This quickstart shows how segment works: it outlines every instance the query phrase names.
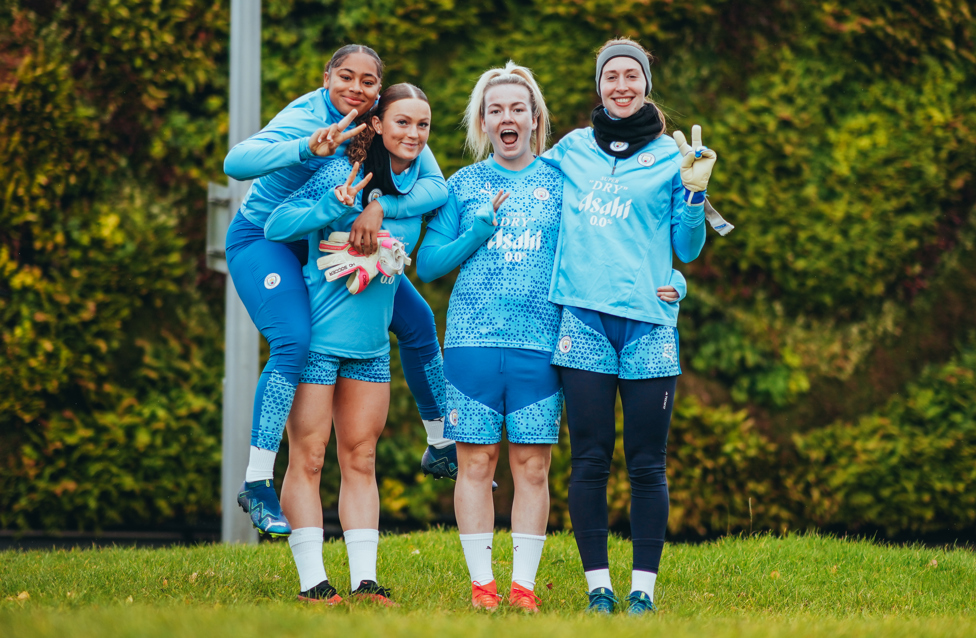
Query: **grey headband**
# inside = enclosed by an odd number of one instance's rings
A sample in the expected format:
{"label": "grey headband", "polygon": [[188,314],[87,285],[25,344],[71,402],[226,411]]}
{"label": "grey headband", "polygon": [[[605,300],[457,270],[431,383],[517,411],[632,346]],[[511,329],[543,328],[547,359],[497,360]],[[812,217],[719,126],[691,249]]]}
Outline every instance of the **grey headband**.
{"label": "grey headband", "polygon": [[629,44],[615,44],[606,48],[598,57],[596,67],[596,76],[595,78],[597,93],[600,94],[600,78],[605,64],[611,59],[617,57],[628,57],[640,63],[646,80],[646,95],[650,94],[652,84],[648,58],[641,49]]}

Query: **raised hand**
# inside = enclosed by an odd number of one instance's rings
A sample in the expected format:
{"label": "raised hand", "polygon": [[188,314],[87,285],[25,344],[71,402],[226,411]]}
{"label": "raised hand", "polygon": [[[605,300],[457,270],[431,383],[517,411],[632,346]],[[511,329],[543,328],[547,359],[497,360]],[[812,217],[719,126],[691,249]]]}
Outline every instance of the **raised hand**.
{"label": "raised hand", "polygon": [[344,132],[357,116],[358,112],[354,109],[337,123],[325,128],[317,129],[312,135],[309,141],[309,148],[311,152],[320,157],[326,157],[332,155],[340,145],[349,139],[357,135],[365,129],[366,124],[364,123],[347,132]]}
{"label": "raised hand", "polygon": [[509,193],[508,193],[503,190],[499,190],[498,192],[492,200],[493,211],[492,224],[497,226],[497,212],[501,206],[507,199],[509,197]]}
{"label": "raised hand", "polygon": [[[711,172],[717,159],[715,151],[702,145],[701,128],[698,124],[692,127],[692,145],[688,144],[684,134],[680,131],[674,131],[673,137],[679,148],[679,152],[683,155],[680,170],[681,179],[686,190],[692,193],[698,193],[706,191]],[[704,196],[692,198],[688,196],[688,202],[698,204],[704,200]]]}
{"label": "raised hand", "polygon": [[347,206],[352,206],[355,204],[356,196],[368,183],[371,179],[373,173],[368,173],[358,184],[352,185],[359,171],[360,164],[355,162],[349,175],[345,183],[335,188],[334,191],[337,198],[341,202]]}

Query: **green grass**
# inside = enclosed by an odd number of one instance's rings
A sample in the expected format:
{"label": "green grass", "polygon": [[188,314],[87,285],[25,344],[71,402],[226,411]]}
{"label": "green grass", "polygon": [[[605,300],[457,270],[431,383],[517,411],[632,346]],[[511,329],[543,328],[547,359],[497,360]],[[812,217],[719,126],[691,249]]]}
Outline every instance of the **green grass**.
{"label": "green grass", "polygon": [[[976,554],[969,550],[891,547],[814,535],[735,537],[701,545],[670,545],[666,548],[656,598],[660,611],[654,618],[589,618],[579,612],[586,604],[585,583],[572,536],[558,533],[548,540],[536,587],[543,600],[543,613],[530,619],[505,609],[491,616],[470,610],[467,573],[455,531],[433,531],[381,538],[379,565],[380,582],[392,587],[400,608],[384,610],[360,604],[329,608],[303,606],[295,602],[297,577],[286,542],[256,546],[205,546],[156,550],[120,548],[58,551],[0,552],[0,627],[4,636],[223,636],[302,636],[327,630],[329,635],[426,636],[530,636],[534,638],[612,631],[614,636],[645,635],[650,629],[670,637],[779,636],[976,636]],[[616,538],[611,541],[611,572],[618,594],[629,592],[630,543]],[[325,558],[330,580],[343,592],[349,585],[343,543],[326,543]],[[512,550],[508,533],[496,533],[495,572],[501,592],[510,583]]]}

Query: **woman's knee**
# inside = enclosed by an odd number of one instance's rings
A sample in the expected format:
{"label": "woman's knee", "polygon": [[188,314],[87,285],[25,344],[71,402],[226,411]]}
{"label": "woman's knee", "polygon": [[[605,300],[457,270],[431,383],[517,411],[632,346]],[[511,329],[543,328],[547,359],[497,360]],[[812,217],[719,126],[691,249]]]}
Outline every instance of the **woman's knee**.
{"label": "woman's knee", "polygon": [[289,450],[289,470],[296,470],[307,476],[316,476],[320,474],[323,468],[328,440],[317,437],[290,439]]}
{"label": "woman's knee", "polygon": [[526,487],[535,488],[547,486],[550,461],[550,453],[548,449],[535,451],[530,454],[522,455],[513,462],[512,466],[513,476],[518,483]]}
{"label": "woman's knee", "polygon": [[353,474],[363,476],[372,476],[375,472],[376,450],[376,441],[362,441],[348,446],[340,446],[339,455],[340,469],[345,474]]}
{"label": "woman's knee", "polygon": [[430,307],[420,295],[415,293],[415,295],[397,296],[395,300],[394,313],[390,329],[397,337],[399,343],[404,346],[415,347],[437,342],[437,335],[434,315]]}
{"label": "woman's knee", "polygon": [[519,484],[525,487],[538,489],[547,487],[548,483],[548,464],[543,463],[541,460],[537,462],[533,461],[525,465],[519,477]]}
{"label": "woman's knee", "polygon": [[496,460],[495,456],[490,450],[474,450],[463,455],[463,459],[459,459],[459,474],[470,480],[479,482],[490,481],[493,477]]}
{"label": "woman's knee", "polygon": [[270,359],[273,363],[273,367],[283,373],[300,375],[306,365],[311,341],[311,324],[309,316],[307,294],[303,291],[288,291],[267,302],[265,309],[262,313],[260,329],[270,346]]}

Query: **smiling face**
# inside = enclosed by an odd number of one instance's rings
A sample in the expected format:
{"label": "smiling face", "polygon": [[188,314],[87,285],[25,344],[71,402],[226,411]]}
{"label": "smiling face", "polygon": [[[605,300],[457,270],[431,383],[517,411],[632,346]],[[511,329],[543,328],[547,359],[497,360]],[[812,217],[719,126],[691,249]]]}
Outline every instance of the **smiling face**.
{"label": "smiling face", "polygon": [[534,158],[532,151],[532,139],[538,123],[537,118],[533,117],[529,90],[525,87],[517,84],[502,84],[490,88],[486,91],[484,101],[484,113],[481,130],[487,134],[493,148],[494,158],[500,165],[511,170],[520,170],[532,162]]}
{"label": "smiling face", "polygon": [[427,142],[430,130],[431,114],[429,103],[417,98],[407,98],[392,103],[386,110],[381,119],[375,116],[372,119],[372,124],[377,134],[381,135],[386,149],[390,152],[392,170],[397,174],[402,173],[420,154]]}
{"label": "smiling face", "polygon": [[603,105],[611,116],[619,119],[623,119],[635,114],[643,106],[646,93],[647,83],[640,63],[629,57],[620,57],[610,59],[604,66],[600,80],[600,93]]}
{"label": "smiling face", "polygon": [[360,114],[373,105],[381,89],[380,72],[374,59],[365,53],[351,53],[324,75],[323,86],[328,89],[330,100],[343,116],[355,108]]}

